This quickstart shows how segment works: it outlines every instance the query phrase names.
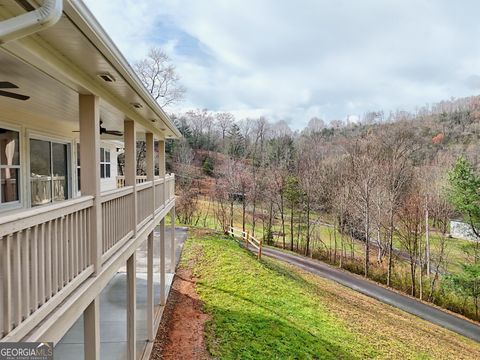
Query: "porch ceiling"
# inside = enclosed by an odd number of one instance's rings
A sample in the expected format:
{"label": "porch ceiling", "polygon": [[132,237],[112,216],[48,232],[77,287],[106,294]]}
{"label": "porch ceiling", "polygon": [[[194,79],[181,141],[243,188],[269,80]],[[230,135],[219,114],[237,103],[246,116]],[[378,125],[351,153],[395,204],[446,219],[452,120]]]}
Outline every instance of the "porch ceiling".
{"label": "porch ceiling", "polygon": [[[29,100],[23,101],[0,96],[0,119],[7,122],[20,122],[30,128],[41,130],[51,128],[58,130],[64,135],[74,138],[80,136],[73,132],[79,129],[78,116],[78,93],[67,86],[4,52],[0,51],[0,81],[7,81],[17,85],[18,89],[8,90],[20,94],[30,96]],[[123,131],[124,114],[103,100],[100,100],[100,117],[103,122],[102,126],[112,130]],[[121,140],[122,137],[102,135],[103,139]]]}
{"label": "porch ceiling", "polygon": [[9,121],[18,123],[20,121],[25,124],[34,125],[40,121],[46,124],[53,123],[71,131],[77,126],[78,118],[78,95],[76,92],[54,79],[17,59],[5,52],[0,51],[0,81],[8,81],[20,87],[9,91],[20,94],[30,96],[30,99],[23,101],[0,96],[0,115],[4,121]]}

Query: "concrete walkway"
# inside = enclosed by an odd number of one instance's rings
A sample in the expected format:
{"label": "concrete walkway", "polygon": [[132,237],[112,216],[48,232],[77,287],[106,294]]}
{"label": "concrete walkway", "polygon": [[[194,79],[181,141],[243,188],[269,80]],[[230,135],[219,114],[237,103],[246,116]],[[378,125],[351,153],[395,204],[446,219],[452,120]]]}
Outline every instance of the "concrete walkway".
{"label": "concrete walkway", "polygon": [[398,293],[360,277],[337,268],[332,267],[322,262],[310,259],[303,256],[284,252],[273,248],[264,247],[262,250],[263,255],[287,262],[312,273],[337,282],[354,290],[410,313],[430,322],[441,326],[480,343],[480,325],[454,315],[419,301],[413,298]]}
{"label": "concrete walkway", "polygon": [[[100,318],[101,360],[119,360],[126,359],[127,347],[127,285],[125,267],[123,267],[112,279],[100,295]],[[146,242],[137,250],[137,349],[137,359],[141,358],[146,345],[146,335],[147,276],[146,271],[147,259]],[[56,346],[54,354],[54,359],[77,360],[84,360],[84,352],[83,315],[75,323]],[[159,232],[158,227],[154,233],[154,284],[155,312],[161,310],[159,303],[160,296],[159,251]],[[186,228],[176,228],[176,253],[175,262],[178,263],[187,233]],[[167,272],[170,267],[170,233],[167,226],[166,237],[166,264]],[[175,274],[167,273],[166,278],[166,293],[168,294]]]}

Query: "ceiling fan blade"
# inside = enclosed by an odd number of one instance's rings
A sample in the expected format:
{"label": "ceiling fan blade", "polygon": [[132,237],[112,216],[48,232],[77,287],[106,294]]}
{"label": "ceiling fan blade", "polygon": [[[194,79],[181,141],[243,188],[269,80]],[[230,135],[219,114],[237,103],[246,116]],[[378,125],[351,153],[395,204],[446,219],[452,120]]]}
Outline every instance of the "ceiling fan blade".
{"label": "ceiling fan blade", "polygon": [[0,80],[0,88],[5,89],[14,89],[18,88],[18,86],[10,82],[1,82]]}
{"label": "ceiling fan blade", "polygon": [[107,134],[117,136],[123,136],[123,132],[115,130],[106,130],[105,129],[104,134]]}
{"label": "ceiling fan blade", "polygon": [[0,90],[0,96],[9,97],[15,99],[24,101],[30,99],[30,97],[28,96],[23,95],[9,92],[4,91]]}

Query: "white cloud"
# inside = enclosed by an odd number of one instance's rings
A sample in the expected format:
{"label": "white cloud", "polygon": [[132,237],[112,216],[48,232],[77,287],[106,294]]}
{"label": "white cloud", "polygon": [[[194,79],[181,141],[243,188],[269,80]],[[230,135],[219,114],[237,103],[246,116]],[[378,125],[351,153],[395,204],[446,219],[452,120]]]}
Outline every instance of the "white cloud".
{"label": "white cloud", "polygon": [[413,109],[417,106],[455,96],[471,95],[476,87],[472,85],[480,74],[480,49],[475,46],[480,34],[476,16],[480,9],[480,3],[467,0],[460,5],[450,1],[412,0],[317,1],[313,0],[294,1],[270,0],[214,0],[206,1],[184,0],[132,0],[110,1],[86,0],[88,5],[130,61],[144,57],[149,46],[160,46],[166,49],[174,60],[188,92],[184,107],[208,108],[214,111],[231,111],[240,116],[269,116],[275,120],[286,119],[296,128],[303,126],[311,116],[323,117],[328,120],[341,118],[371,110],[383,109],[387,112],[399,108]]}

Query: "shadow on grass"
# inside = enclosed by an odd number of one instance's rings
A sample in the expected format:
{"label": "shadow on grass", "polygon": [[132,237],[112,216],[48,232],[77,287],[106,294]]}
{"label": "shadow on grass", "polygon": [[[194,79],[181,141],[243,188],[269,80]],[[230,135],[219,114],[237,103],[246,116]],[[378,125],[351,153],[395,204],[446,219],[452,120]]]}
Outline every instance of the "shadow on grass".
{"label": "shadow on grass", "polygon": [[279,319],[272,316],[266,316],[246,311],[233,310],[229,308],[216,306],[209,309],[214,318],[207,323],[206,329],[207,345],[210,352],[214,357],[219,357],[223,359],[360,359],[365,358],[366,353],[361,356],[330,340],[333,335],[326,333],[319,335],[314,335],[283,317]]}
{"label": "shadow on grass", "polygon": [[[284,297],[282,291],[288,291],[290,286],[308,291],[299,291],[298,296],[307,297],[315,297],[314,286],[297,273],[291,271],[282,264],[270,259],[264,259],[258,263],[253,253],[245,251],[243,246],[228,236],[204,238],[197,242],[210,248],[205,252],[196,269],[201,274],[203,269],[210,271],[213,267],[219,271],[227,265],[230,272],[232,265],[242,271],[247,270],[245,287],[238,288],[234,283],[241,284],[243,276],[240,272],[224,279],[218,278],[214,275],[213,282],[202,276],[196,281],[201,298],[205,301],[205,310],[214,317],[207,324],[207,341],[210,351],[215,358],[233,359],[351,359],[370,358],[375,355],[372,350],[356,341],[354,336],[325,311],[318,314],[318,319],[312,320],[313,312],[300,310],[310,302],[296,301],[291,297]],[[285,282],[282,290],[278,291],[275,281]],[[256,271],[263,275],[259,277],[254,276]],[[262,283],[269,280],[272,286]],[[246,269],[240,265],[248,263]],[[269,296],[275,297],[269,302]],[[289,308],[288,302],[293,300]],[[244,249],[239,253],[239,247]]]}

